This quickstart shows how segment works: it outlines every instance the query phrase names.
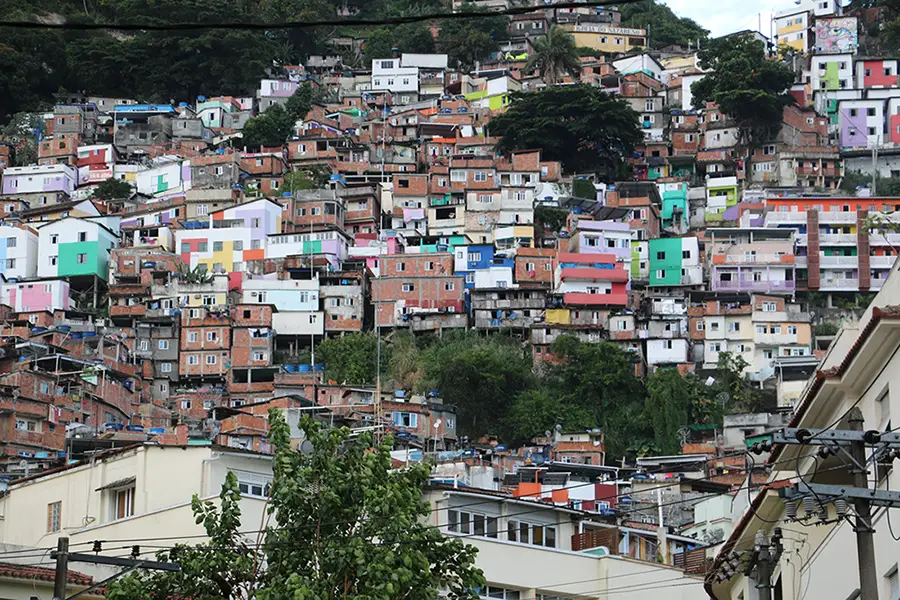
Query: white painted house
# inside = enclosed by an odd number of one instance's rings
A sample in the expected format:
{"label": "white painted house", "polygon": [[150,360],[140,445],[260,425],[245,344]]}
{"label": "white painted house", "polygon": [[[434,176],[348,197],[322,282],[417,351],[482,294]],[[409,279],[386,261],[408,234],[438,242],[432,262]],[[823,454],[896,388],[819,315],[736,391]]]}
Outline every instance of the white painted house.
{"label": "white painted house", "polygon": [[31,278],[37,276],[38,246],[38,234],[31,228],[6,225],[0,225],[0,272],[6,280],[14,278],[18,279]]}

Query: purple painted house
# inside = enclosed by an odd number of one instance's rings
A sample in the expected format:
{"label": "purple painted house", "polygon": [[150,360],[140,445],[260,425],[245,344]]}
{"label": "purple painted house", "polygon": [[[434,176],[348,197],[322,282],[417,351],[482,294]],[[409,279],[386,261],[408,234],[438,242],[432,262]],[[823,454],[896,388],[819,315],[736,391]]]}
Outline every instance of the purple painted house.
{"label": "purple painted house", "polygon": [[75,190],[77,179],[77,172],[74,167],[65,164],[39,165],[7,168],[3,173],[2,182],[2,196],[19,197],[30,195],[51,194],[69,196]]}
{"label": "purple painted house", "polygon": [[615,255],[618,262],[630,262],[632,255],[632,237],[629,223],[608,220],[598,221],[579,219],[570,234],[568,251],[573,253],[608,254]]}

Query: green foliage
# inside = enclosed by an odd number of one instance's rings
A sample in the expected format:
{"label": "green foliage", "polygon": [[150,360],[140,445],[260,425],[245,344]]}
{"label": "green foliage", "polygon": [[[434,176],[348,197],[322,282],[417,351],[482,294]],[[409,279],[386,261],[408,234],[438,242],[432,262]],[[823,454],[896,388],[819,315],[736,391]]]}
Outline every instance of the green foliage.
{"label": "green foliage", "polygon": [[134,191],[131,185],[126,181],[114,178],[109,178],[96,186],[92,193],[92,198],[105,201],[128,199]]}
{"label": "green foliage", "polygon": [[[354,333],[337,337],[328,338],[316,346],[316,360],[325,364],[326,373],[329,378],[340,383],[353,384],[374,384],[376,379],[377,345],[377,336],[371,332],[366,333]],[[382,361],[381,370],[383,375],[388,372],[390,357],[390,347],[382,342]]]}
{"label": "green foliage", "polygon": [[401,53],[433,53],[435,49],[435,42],[430,30],[423,23],[410,23],[391,28],[383,27],[375,30],[368,34],[365,46],[365,59],[367,67],[370,66],[371,61],[382,58],[392,58],[396,47]]}
{"label": "green foliage", "polygon": [[679,429],[689,422],[689,412],[695,392],[691,379],[682,376],[676,369],[660,369],[651,375],[647,381],[648,396],[645,408],[647,417],[652,427],[656,447],[663,454],[671,455],[681,453],[681,445],[678,435]]}
{"label": "green foliage", "polygon": [[592,181],[584,178],[575,178],[572,185],[572,195],[575,197],[596,200],[597,196],[597,192]]}
{"label": "green foliage", "polygon": [[586,407],[567,402],[553,390],[546,387],[540,388],[524,391],[515,400],[506,419],[505,433],[510,440],[526,442],[532,438],[545,435],[547,431],[554,431],[556,426],[560,425],[566,430],[582,430],[596,421]]}
{"label": "green foliage", "polygon": [[607,455],[611,457],[623,456],[632,440],[638,438],[645,428],[642,419],[646,394],[643,383],[635,374],[635,358],[631,354],[608,342],[595,343],[584,343],[571,336],[561,336],[551,346],[552,353],[560,359],[560,363],[549,368],[544,384],[558,395],[562,404],[582,411],[586,422],[582,423],[583,428],[600,427],[604,433]]}
{"label": "green foliage", "polygon": [[837,334],[840,328],[840,324],[829,322],[825,322],[818,325],[814,327],[814,335],[819,336],[831,336]]}
{"label": "green foliage", "polygon": [[284,108],[287,113],[294,121],[303,120],[312,108],[314,103],[320,100],[321,95],[318,89],[307,83],[302,84],[304,85],[299,86],[293,95],[286,102]]}
{"label": "green foliage", "polygon": [[236,476],[229,471],[220,493],[218,506],[212,501],[202,501],[195,494],[191,502],[196,524],[203,526],[210,541],[193,546],[178,544],[173,549],[157,553],[157,560],[165,562],[178,562],[182,569],[177,572],[154,572],[138,571],[108,585],[106,597],[110,600],[169,600],[174,597],[190,598],[194,600],[234,600],[252,597],[256,577],[261,567],[263,557],[256,547],[250,546],[240,534],[241,520],[240,495]]}
{"label": "green foliage", "polygon": [[556,25],[552,25],[546,36],[539,37],[533,41],[533,51],[526,64],[525,71],[530,72],[539,69],[543,80],[550,85],[555,85],[563,75],[568,74],[576,76],[581,72],[581,66],[574,36]]}
{"label": "green foliage", "polygon": [[490,134],[503,137],[497,147],[501,151],[542,148],[544,160],[559,160],[567,170],[575,172],[596,172],[612,179],[634,147],[643,142],[643,135],[638,125],[638,116],[625,101],[610,95],[596,87],[578,84],[570,86],[551,86],[537,92],[516,92],[510,95],[510,104],[508,110],[492,119],[489,125]]}
{"label": "green foliage", "polygon": [[270,411],[270,439],[275,447],[274,472],[267,509],[274,525],[267,528],[262,549],[247,544],[241,534],[240,498],[236,476],[229,472],[217,504],[194,497],[192,507],[196,523],[203,526],[210,540],[196,546],[181,545],[157,555],[159,560],[180,563],[181,572],[136,572],[110,584],[106,596],[112,600],[169,600],[180,597],[195,600],[234,600],[252,598],[260,600],[325,600],[335,598],[365,598],[375,600],[398,600],[406,597],[436,600],[443,589],[455,600],[477,600],[475,589],[484,584],[484,577],[475,564],[476,550],[457,538],[447,537],[426,521],[431,509],[421,496],[430,471],[424,464],[398,471],[391,470],[390,438],[375,448],[368,433],[352,439],[347,428],[324,430],[308,416],[298,426],[313,450],[305,454],[291,448],[290,431],[279,410]]}
{"label": "green foliage", "polygon": [[444,332],[443,337],[420,351],[420,361],[422,377],[419,383],[419,391],[438,389],[444,401],[456,407],[458,426],[474,438],[487,433],[497,433],[501,429],[504,417],[516,396],[528,388],[532,380],[531,357],[518,343],[499,335],[484,337],[473,331]]}
{"label": "green foliage", "polygon": [[330,177],[330,171],[327,167],[319,166],[313,166],[303,170],[289,172],[284,175],[284,182],[279,191],[292,193],[298,191],[316,189],[320,189],[326,186]]}
{"label": "green foliage", "polygon": [[541,234],[545,231],[549,231],[555,233],[559,233],[565,226],[568,215],[568,210],[554,207],[538,205],[534,209],[535,229]]}
{"label": "green foliage", "polygon": [[752,387],[748,385],[744,373],[749,364],[741,355],[728,352],[721,352],[718,356],[715,393],[717,401],[724,405],[724,413],[731,414],[759,411],[761,397]]}
{"label": "green foliage", "polygon": [[[463,68],[474,68],[475,63],[487,59],[491,53],[499,50],[500,43],[508,38],[508,18],[499,15],[474,19],[448,19],[440,22],[439,45],[441,51],[448,54],[451,64],[456,64]],[[470,3],[464,3],[458,12],[475,12],[479,10]]]}
{"label": "green foliage", "polygon": [[[856,192],[857,188],[862,187],[871,187],[873,178],[868,174],[863,173],[859,171],[847,171],[841,181],[841,189],[850,192]],[[876,176],[875,181],[876,191],[879,196],[900,196],[900,179],[889,177]]]}
{"label": "green foliage", "polygon": [[267,568],[257,597],[261,600],[325,600],[335,598],[363,598],[375,600],[397,600],[401,598],[437,599],[442,588],[454,599],[477,599],[475,589],[485,583],[482,573],[475,565],[476,550],[458,539],[443,536],[438,529],[428,524],[429,507],[420,497],[430,471],[422,464],[400,471],[391,471],[391,439],[373,448],[371,435],[365,434],[351,439],[347,428],[323,430],[311,418],[303,418],[300,428],[313,449],[308,455],[291,449],[288,427],[281,413],[270,411],[271,439],[276,449],[269,513],[279,525],[268,529],[265,542]]}
{"label": "green foliage", "polygon": [[283,145],[292,132],[296,121],[281,104],[274,104],[261,114],[248,120],[242,131],[244,145],[250,148],[259,148],[265,146],[279,146]]}
{"label": "green foliage", "polygon": [[[23,166],[36,163],[38,158],[37,143],[37,135],[43,135],[45,128],[44,121],[39,115],[21,112],[23,113],[16,113],[4,127],[0,128],[0,134],[11,147],[13,152],[12,161],[12,166]],[[0,96],[0,102],[4,101]]]}
{"label": "green foliage", "polygon": [[694,108],[703,107],[706,102],[716,102],[723,112],[735,119],[740,131],[742,144],[748,149],[774,136],[780,128],[784,107],[794,102],[793,96],[787,93],[795,78],[795,74],[785,62],[766,59],[766,50],[763,42],[748,34],[738,36],[730,36],[713,40],[699,52],[700,68],[714,70],[692,85]]}
{"label": "green foliage", "polygon": [[692,44],[695,48],[698,39],[705,42],[710,32],[691,19],[678,17],[667,5],[653,0],[622,5],[619,7],[623,27],[641,28],[647,29],[649,25],[650,44],[651,48],[659,48],[672,44],[679,44],[685,46]]}
{"label": "green foliage", "polygon": [[183,283],[194,284],[210,284],[213,280],[213,275],[207,272],[205,266],[197,265],[193,269],[185,265],[180,266],[179,278]]}

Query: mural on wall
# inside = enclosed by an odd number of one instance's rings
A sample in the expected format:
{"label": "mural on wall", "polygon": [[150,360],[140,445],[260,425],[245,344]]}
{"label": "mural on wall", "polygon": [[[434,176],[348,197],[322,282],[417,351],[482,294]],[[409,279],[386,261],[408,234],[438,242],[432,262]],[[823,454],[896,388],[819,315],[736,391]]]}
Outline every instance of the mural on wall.
{"label": "mural on wall", "polygon": [[843,17],[817,18],[815,25],[815,52],[820,53],[828,53],[832,54],[843,53],[856,53],[858,46],[858,38],[857,17]]}

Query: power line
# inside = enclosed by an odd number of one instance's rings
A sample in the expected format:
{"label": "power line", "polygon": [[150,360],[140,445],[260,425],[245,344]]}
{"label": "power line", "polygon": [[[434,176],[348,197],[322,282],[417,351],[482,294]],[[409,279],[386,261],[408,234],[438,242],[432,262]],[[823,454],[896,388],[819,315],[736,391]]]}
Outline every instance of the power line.
{"label": "power line", "polygon": [[545,11],[549,9],[596,8],[617,5],[633,4],[642,0],[591,0],[582,2],[570,0],[563,2],[545,5],[513,7],[499,11],[475,11],[425,14],[376,19],[325,19],[313,21],[292,21],[265,23],[232,22],[214,23],[173,23],[169,24],[135,23],[57,23],[14,20],[10,21],[0,21],[0,26],[18,29],[45,29],[89,31],[96,30],[135,31],[181,31],[204,30],[247,30],[268,31],[276,29],[306,29],[325,26],[338,27],[374,27],[424,22],[436,20],[460,20],[501,16],[513,16]]}

